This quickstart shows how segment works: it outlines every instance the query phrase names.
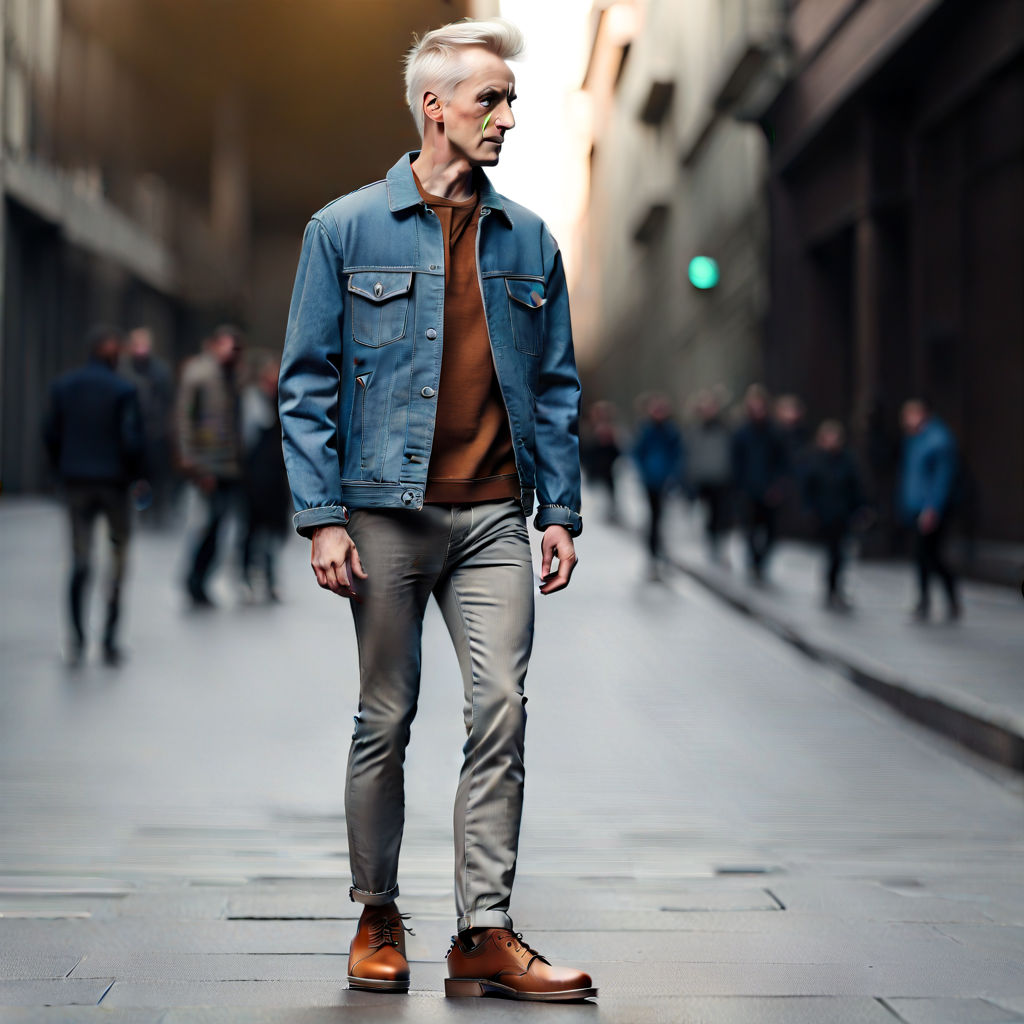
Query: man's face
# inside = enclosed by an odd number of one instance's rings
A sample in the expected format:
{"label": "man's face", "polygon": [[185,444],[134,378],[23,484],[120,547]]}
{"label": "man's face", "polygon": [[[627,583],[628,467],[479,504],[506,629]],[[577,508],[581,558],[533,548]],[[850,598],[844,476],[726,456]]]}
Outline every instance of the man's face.
{"label": "man's face", "polygon": [[469,73],[446,102],[441,103],[446,138],[454,151],[464,157],[474,166],[491,166],[498,163],[505,132],[516,125],[511,106],[515,98],[515,77],[506,62],[494,54],[480,47],[461,48],[459,56]]}
{"label": "man's face", "polygon": [[907,435],[915,435],[921,430],[927,415],[925,408],[921,403],[914,401],[910,401],[903,406],[901,418],[904,431]]}
{"label": "man's face", "polygon": [[237,339],[231,334],[223,333],[213,337],[211,344],[211,351],[217,361],[224,366],[233,366],[241,353],[241,346]]}
{"label": "man's face", "polygon": [[148,329],[142,328],[131,330],[128,347],[131,357],[136,360],[143,361],[151,357],[153,345],[152,336]]}

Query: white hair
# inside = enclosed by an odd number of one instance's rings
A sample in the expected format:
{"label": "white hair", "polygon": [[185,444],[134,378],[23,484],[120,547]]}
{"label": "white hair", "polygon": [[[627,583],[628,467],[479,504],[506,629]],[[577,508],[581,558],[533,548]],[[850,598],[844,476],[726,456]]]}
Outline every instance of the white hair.
{"label": "white hair", "polygon": [[450,99],[455,89],[468,75],[468,70],[459,56],[459,49],[472,46],[482,47],[504,60],[515,59],[522,51],[525,44],[521,31],[513,24],[501,18],[479,20],[465,19],[431,31],[416,41],[405,57],[406,100],[421,136],[424,128],[423,95],[429,91],[434,92],[445,102]]}

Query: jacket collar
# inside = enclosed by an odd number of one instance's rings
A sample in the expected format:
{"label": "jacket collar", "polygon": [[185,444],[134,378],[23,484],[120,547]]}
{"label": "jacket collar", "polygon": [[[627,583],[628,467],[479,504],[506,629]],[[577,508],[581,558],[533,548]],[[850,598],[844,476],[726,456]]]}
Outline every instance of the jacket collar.
{"label": "jacket collar", "polygon": [[[385,179],[390,210],[395,213],[411,208],[423,202],[411,169],[411,162],[419,156],[419,151],[412,151],[403,155],[388,172]],[[483,171],[478,167],[476,171],[480,206],[501,213],[509,226],[513,226],[511,218],[503,203],[502,198]]]}

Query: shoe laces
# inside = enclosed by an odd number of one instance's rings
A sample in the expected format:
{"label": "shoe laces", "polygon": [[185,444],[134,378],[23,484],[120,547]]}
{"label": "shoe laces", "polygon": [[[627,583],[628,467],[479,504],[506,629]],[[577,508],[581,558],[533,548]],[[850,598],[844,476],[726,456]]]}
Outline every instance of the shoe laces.
{"label": "shoe laces", "polygon": [[406,914],[396,914],[376,920],[370,926],[369,947],[376,951],[386,946],[399,947],[403,931],[415,935],[414,930],[403,923],[411,916]]}

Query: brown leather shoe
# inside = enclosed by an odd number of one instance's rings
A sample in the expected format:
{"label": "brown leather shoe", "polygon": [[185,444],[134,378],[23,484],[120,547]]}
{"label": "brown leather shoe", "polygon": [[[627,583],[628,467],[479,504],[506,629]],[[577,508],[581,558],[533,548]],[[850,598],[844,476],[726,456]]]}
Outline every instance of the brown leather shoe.
{"label": "brown leather shoe", "polygon": [[351,943],[348,965],[349,988],[380,991],[407,992],[410,984],[409,966],[406,956],[403,918],[394,902],[382,906],[365,906],[360,918],[356,934]]}
{"label": "brown leather shoe", "polygon": [[447,957],[449,978],[445,982],[445,992],[447,997],[473,997],[490,995],[519,1000],[548,1001],[577,1001],[597,996],[589,974],[572,969],[556,967],[525,942],[519,934],[506,929],[488,929],[474,947],[468,947],[455,936]]}

